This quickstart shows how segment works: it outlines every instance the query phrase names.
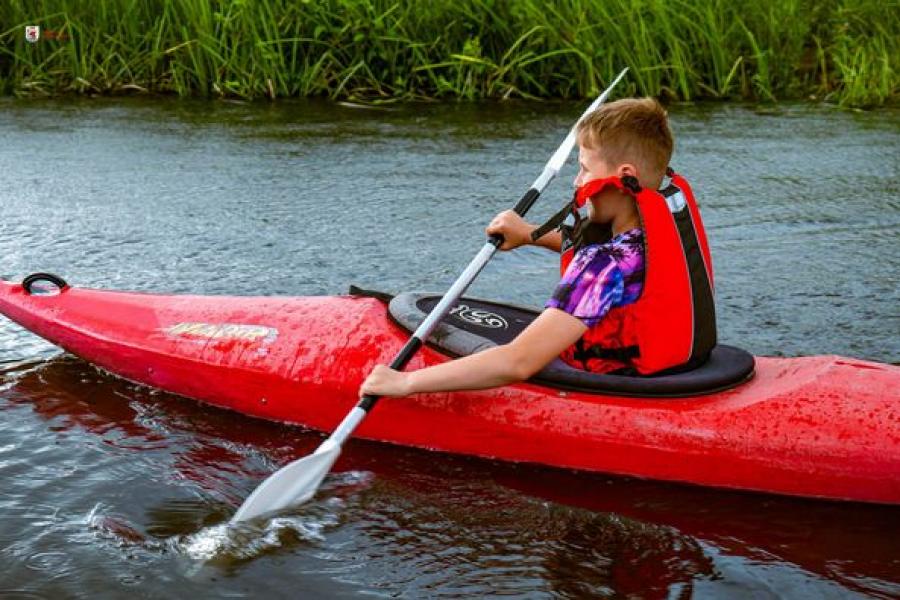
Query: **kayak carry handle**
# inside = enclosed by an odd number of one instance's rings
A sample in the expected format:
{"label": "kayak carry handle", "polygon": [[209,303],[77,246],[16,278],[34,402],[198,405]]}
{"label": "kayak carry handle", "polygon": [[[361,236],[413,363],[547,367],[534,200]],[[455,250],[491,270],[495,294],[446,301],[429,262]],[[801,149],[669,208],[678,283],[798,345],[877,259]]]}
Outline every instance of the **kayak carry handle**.
{"label": "kayak carry handle", "polygon": [[57,287],[57,293],[61,293],[70,287],[68,283],[62,278],[52,273],[37,272],[29,275],[24,278],[21,285],[26,294],[31,295],[52,295],[54,292],[42,292],[33,290],[33,285],[38,282],[48,282]]}

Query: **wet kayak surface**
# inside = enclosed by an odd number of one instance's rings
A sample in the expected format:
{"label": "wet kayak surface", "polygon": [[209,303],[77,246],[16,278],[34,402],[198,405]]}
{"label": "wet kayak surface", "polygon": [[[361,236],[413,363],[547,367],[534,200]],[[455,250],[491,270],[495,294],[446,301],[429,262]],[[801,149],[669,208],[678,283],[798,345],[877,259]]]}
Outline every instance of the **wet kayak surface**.
{"label": "wet kayak surface", "polygon": [[[895,597],[900,595],[900,511],[893,507],[822,502],[727,492],[479,461],[353,440],[316,500],[263,526],[228,529],[223,524],[255,485],[280,465],[313,451],[320,434],[250,419],[109,377],[2,319],[0,331],[0,597],[89,597],[135,593],[148,598],[304,596],[470,597],[497,594],[527,597]],[[4,190],[0,209],[0,276],[17,279],[33,270],[53,271],[82,286],[176,293],[294,295],[343,293],[350,283],[392,291],[445,288],[483,243],[482,227],[493,214],[515,204],[580,110],[577,104],[430,105],[374,110],[311,102],[264,104],[162,100],[0,101]],[[900,236],[900,113],[888,110],[860,114],[795,104],[764,113],[740,106],[675,106],[670,110],[678,147],[673,165],[691,179],[704,212],[715,262],[721,340],[763,355],[835,353],[888,362],[900,361],[897,273]],[[531,248],[498,256],[478,279],[472,294],[539,306],[552,290],[556,268],[551,254]],[[574,170],[570,165],[535,208],[532,221],[548,216],[568,197]]]}

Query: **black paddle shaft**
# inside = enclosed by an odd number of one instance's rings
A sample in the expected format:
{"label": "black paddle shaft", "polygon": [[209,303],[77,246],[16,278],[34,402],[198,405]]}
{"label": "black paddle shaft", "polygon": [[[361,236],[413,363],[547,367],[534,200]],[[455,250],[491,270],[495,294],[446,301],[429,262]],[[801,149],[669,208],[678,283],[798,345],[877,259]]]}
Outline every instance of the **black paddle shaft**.
{"label": "black paddle shaft", "polygon": [[[518,215],[524,217],[533,205],[540,195],[541,191],[533,187],[525,193],[513,209]],[[504,241],[503,235],[497,234],[493,234],[489,236],[489,242],[499,249],[502,245]]]}

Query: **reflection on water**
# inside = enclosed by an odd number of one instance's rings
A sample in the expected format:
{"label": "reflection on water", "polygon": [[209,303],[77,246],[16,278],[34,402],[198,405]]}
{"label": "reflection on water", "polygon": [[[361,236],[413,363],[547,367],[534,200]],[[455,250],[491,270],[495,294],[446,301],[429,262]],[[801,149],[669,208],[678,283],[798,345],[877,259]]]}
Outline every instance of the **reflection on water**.
{"label": "reflection on water", "polygon": [[[95,585],[137,585],[164,594],[175,583],[192,593],[252,595],[251,589],[290,594],[297,585],[315,595],[366,590],[384,594],[466,596],[494,593],[572,597],[636,594],[646,597],[767,593],[771,590],[800,590],[811,597],[846,597],[849,592],[886,597],[900,593],[900,563],[896,551],[897,509],[733,493],[466,459],[353,440],[314,501],[271,520],[229,528],[227,521],[240,502],[273,467],[308,453],[322,440],[320,434],[248,419],[169,395],[150,392],[99,372],[75,358],[62,357],[4,373],[4,435],[15,428],[25,441],[0,449],[0,473],[14,484],[0,503],[6,517],[0,526],[4,555],[16,566],[4,577],[15,585],[46,592],[45,582],[33,578],[36,568],[53,573],[53,580],[78,588],[86,569]],[[15,476],[17,469],[29,470],[29,477]]]}
{"label": "reflection on water", "polygon": [[[899,513],[896,508],[832,503],[726,492],[479,461],[352,440],[315,501],[266,522],[230,527],[226,523],[245,496],[278,466],[311,452],[322,440],[321,434],[248,419],[114,379],[2,320],[0,343],[0,597],[72,597],[137,593],[144,597],[343,597],[347,596],[456,597],[499,595],[538,597],[769,597],[900,597]],[[312,103],[254,104],[75,102],[26,104],[2,101],[0,127],[7,145],[0,149],[8,191],[0,204],[0,274],[17,277],[36,270],[57,271],[78,285],[197,293],[310,294],[342,292],[352,282],[390,290],[445,287],[480,245],[482,224],[520,195],[579,108],[573,105],[460,105],[367,112]],[[854,114],[794,106],[762,117],[744,108],[675,107],[672,116],[679,142],[676,166],[692,177],[702,199],[716,261],[722,337],[764,354],[836,352],[889,361],[899,361],[896,271],[900,226],[897,112]],[[553,282],[555,268],[549,255],[531,249],[498,257],[481,277],[474,293],[523,303],[540,304]],[[538,205],[536,218],[548,215],[569,191],[564,180]]]}

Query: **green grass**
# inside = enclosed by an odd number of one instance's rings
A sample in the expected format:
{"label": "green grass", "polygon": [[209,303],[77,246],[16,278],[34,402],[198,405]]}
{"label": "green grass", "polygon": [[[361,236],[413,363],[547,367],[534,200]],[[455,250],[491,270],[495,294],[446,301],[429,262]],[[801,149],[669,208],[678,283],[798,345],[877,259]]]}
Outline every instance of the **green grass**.
{"label": "green grass", "polygon": [[[0,93],[25,95],[149,93],[250,98],[317,96],[373,102],[446,98],[573,97],[594,96],[624,65],[632,68],[626,93],[658,96],[676,100],[741,98],[762,101],[812,97],[858,108],[895,103],[898,97],[897,61],[900,56],[900,3],[896,0],[509,0],[329,0],[302,2],[297,0],[8,0],[0,5]],[[24,26],[35,24],[68,37],[29,44],[24,40]]]}

